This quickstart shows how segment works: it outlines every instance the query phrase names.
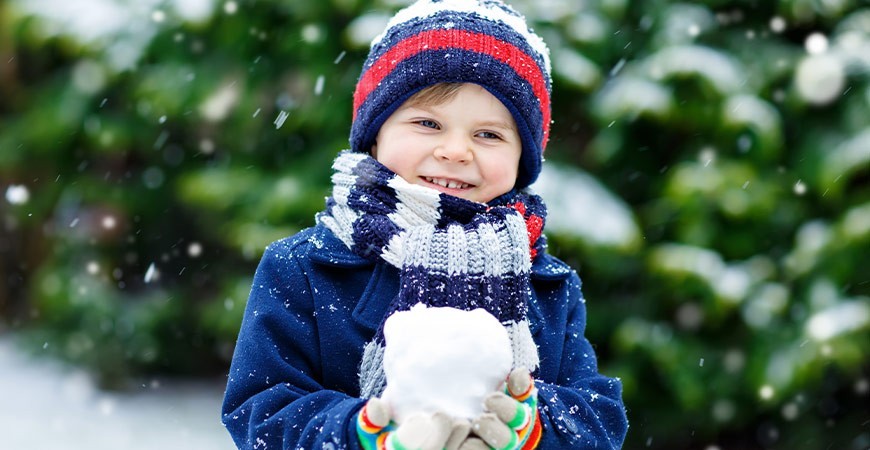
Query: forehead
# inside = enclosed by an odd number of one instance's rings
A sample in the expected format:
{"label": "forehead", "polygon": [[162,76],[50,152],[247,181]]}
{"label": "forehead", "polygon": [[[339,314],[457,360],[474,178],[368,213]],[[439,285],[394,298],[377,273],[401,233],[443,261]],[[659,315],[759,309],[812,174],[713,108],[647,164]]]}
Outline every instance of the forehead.
{"label": "forehead", "polygon": [[501,101],[488,90],[482,86],[470,83],[454,83],[448,84],[444,83],[429,87],[417,93],[403,103],[402,107],[438,107],[456,101],[461,105],[481,106],[492,107],[493,111],[499,111],[509,115],[507,108]]}

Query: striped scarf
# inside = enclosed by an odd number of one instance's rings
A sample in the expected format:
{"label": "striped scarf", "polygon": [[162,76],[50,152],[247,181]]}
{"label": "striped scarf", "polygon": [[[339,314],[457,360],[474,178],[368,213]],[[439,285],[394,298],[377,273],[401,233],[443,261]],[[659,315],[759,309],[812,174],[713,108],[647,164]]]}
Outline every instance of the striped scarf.
{"label": "striped scarf", "polygon": [[400,270],[400,291],[392,301],[374,337],[365,347],[360,368],[360,391],[363,398],[380,396],[386,384],[383,366],[384,339],[383,322],[394,312],[408,309],[419,302],[433,307],[447,306],[465,310],[484,308],[505,325],[512,342],[514,367],[524,366],[534,371],[539,362],[537,349],[530,333],[527,312],[531,291],[529,278],[531,261],[546,248],[546,240],[541,233],[546,212],[543,201],[528,190],[507,193],[485,205],[441,193],[433,189],[409,183],[367,154],[343,151],[333,163],[333,191],[324,210],[315,219],[328,228],[357,255],[372,260],[381,259]]}

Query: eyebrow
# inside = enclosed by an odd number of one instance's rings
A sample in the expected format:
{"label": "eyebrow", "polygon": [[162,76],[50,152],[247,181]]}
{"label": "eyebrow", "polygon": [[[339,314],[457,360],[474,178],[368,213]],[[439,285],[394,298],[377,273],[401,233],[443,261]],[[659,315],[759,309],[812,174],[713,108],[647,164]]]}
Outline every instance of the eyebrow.
{"label": "eyebrow", "polygon": [[488,127],[492,127],[499,128],[507,130],[516,130],[517,127],[506,121],[496,120],[487,120],[482,122],[478,123],[478,125]]}

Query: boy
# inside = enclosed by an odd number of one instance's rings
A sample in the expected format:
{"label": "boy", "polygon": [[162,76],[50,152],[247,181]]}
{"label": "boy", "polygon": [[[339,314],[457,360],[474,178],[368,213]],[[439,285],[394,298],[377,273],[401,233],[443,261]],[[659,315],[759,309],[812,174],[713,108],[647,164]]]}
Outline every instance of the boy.
{"label": "boy", "polygon": [[[355,91],[350,150],[340,153],[333,166],[333,192],[315,226],[269,246],[258,266],[230,371],[222,418],[239,448],[537,448],[548,449],[621,448],[627,428],[619,381],[599,375],[593,349],[584,336],[585,308],[577,273],[547,253],[542,230],[547,211],[539,198],[526,189],[538,176],[550,125],[550,73],[548,49],[517,12],[497,0],[421,0],[397,13],[373,44]],[[419,303],[469,310],[483,307],[505,326],[511,341],[514,365],[505,392],[487,396],[484,414],[468,423],[436,413],[394,424],[388,406],[379,399],[385,388],[383,323],[391,314]]]}

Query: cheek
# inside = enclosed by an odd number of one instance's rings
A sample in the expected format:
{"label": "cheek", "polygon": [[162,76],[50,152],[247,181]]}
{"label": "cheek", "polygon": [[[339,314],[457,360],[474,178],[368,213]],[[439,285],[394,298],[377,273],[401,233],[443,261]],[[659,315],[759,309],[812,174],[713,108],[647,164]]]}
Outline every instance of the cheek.
{"label": "cheek", "polygon": [[409,165],[408,158],[401,157],[395,152],[381,150],[375,158],[375,159],[393,172],[403,177],[407,175],[406,172]]}
{"label": "cheek", "polygon": [[486,173],[487,177],[494,181],[498,181],[498,184],[509,184],[512,186],[515,181],[518,174],[518,161],[515,161],[511,158],[506,158],[502,157],[496,159],[487,165]]}

